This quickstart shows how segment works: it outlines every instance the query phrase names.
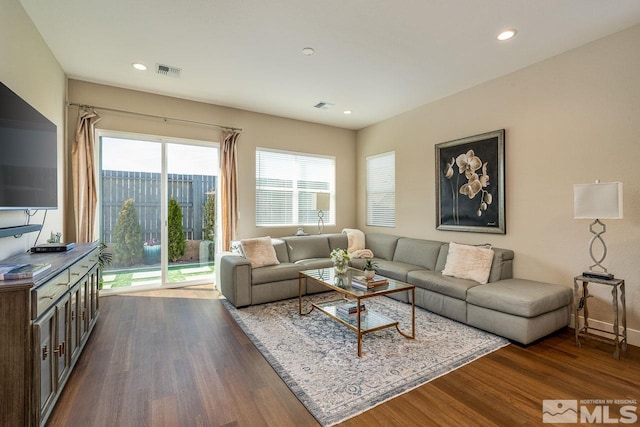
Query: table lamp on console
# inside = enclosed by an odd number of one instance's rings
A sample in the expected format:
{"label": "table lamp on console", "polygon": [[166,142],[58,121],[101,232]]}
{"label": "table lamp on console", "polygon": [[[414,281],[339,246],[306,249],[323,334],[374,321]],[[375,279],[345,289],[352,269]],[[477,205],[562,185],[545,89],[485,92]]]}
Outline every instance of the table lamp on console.
{"label": "table lamp on console", "polygon": [[313,209],[318,211],[318,234],[322,234],[324,230],[324,221],[323,219],[324,215],[324,211],[329,211],[330,207],[330,193],[315,193]]}
{"label": "table lamp on console", "polygon": [[[591,219],[595,220],[589,226],[590,232],[594,235],[589,242],[589,252],[594,264],[589,267],[589,271],[584,272],[582,276],[609,280],[614,278],[613,274],[608,273],[607,269],[602,264],[607,254],[607,248],[602,236],[606,231],[606,225],[600,220],[605,219],[623,219],[623,186],[621,182],[613,182],[601,183],[597,180],[595,183],[587,184],[574,184],[574,219]],[[594,254],[594,245],[597,240],[602,246],[602,255],[598,260]]]}

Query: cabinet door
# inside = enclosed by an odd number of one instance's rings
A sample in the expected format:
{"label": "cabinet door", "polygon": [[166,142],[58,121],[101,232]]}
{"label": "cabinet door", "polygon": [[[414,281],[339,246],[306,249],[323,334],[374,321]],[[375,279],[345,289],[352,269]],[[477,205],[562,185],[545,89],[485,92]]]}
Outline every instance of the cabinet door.
{"label": "cabinet door", "polygon": [[70,291],[70,303],[69,326],[69,354],[72,361],[76,359],[79,353],[80,343],[80,339],[79,329],[81,316],[78,315],[80,305],[79,301],[80,285],[76,284]]}
{"label": "cabinet door", "polygon": [[36,426],[40,421],[40,417],[48,408],[51,404],[55,393],[55,366],[54,362],[55,358],[52,349],[55,338],[56,327],[55,316],[56,309],[51,307],[38,321],[34,322],[33,335],[33,348],[37,350],[34,358],[33,371],[34,416]]}
{"label": "cabinet door", "polygon": [[69,294],[66,294],[56,306],[56,331],[53,351],[56,368],[56,388],[63,380],[69,372],[70,360],[68,353],[69,346],[70,312],[71,299]]}
{"label": "cabinet door", "polygon": [[88,331],[89,319],[90,296],[90,292],[88,276],[84,276],[79,283],[79,299],[78,297],[79,304],[78,309],[80,342],[84,342]]}
{"label": "cabinet door", "polygon": [[90,306],[91,308],[91,312],[90,319],[91,317],[91,322],[95,321],[98,313],[99,303],[99,270],[97,265],[93,268],[92,268],[88,274],[90,280],[91,298],[91,302]]}

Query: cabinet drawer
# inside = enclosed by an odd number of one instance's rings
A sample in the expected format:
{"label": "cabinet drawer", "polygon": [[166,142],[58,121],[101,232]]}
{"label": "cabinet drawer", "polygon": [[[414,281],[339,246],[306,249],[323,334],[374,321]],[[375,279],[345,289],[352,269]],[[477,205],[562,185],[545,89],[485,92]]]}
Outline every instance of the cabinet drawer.
{"label": "cabinet drawer", "polygon": [[72,285],[79,281],[98,261],[98,251],[94,250],[89,254],[81,259],[70,267],[69,270],[71,285]]}
{"label": "cabinet drawer", "polygon": [[50,307],[54,305],[59,298],[70,288],[70,273],[68,268],[40,287],[33,289],[31,293],[32,301],[32,320],[36,319]]}

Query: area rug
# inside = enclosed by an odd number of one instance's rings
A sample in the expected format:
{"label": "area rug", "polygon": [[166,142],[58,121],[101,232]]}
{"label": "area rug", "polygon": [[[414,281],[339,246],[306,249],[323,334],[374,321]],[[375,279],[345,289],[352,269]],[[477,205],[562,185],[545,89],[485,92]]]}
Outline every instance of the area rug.
{"label": "area rug", "polygon": [[[298,316],[298,299],[293,299],[236,309],[224,298],[223,303],[239,325],[283,380],[322,426],[331,426],[368,410],[388,400],[413,389],[508,344],[508,340],[440,316],[416,307],[416,340],[410,340],[400,335],[394,327],[365,335],[362,343],[363,357],[357,357],[357,338],[356,333],[317,310],[306,316]],[[366,308],[400,321],[400,329],[410,333],[411,306],[386,297],[366,300]],[[336,298],[336,294],[328,293],[303,298],[305,304],[312,300],[316,302]]]}

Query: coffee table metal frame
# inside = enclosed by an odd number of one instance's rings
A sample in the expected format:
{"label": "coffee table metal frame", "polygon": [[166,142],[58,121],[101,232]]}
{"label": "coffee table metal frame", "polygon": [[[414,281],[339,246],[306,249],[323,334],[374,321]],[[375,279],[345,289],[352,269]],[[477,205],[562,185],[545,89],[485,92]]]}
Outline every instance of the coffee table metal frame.
{"label": "coffee table metal frame", "polygon": [[[357,333],[357,356],[362,357],[362,339],[365,334],[394,326],[401,335],[409,339],[415,339],[415,286],[399,281],[390,279],[388,284],[367,290],[356,289],[351,286],[352,275],[362,275],[362,271],[351,268],[345,275],[339,275],[331,268],[307,270],[299,272],[299,315],[305,316],[317,309],[331,318],[343,324]],[[411,292],[411,334],[402,331],[399,326],[399,322],[367,308],[364,315],[359,311],[363,300],[404,291]],[[343,298],[317,303],[311,303],[311,308],[303,313],[302,292],[303,279],[313,281],[341,294]],[[355,316],[342,316],[337,313],[337,307],[349,301],[356,302],[357,311]]]}

